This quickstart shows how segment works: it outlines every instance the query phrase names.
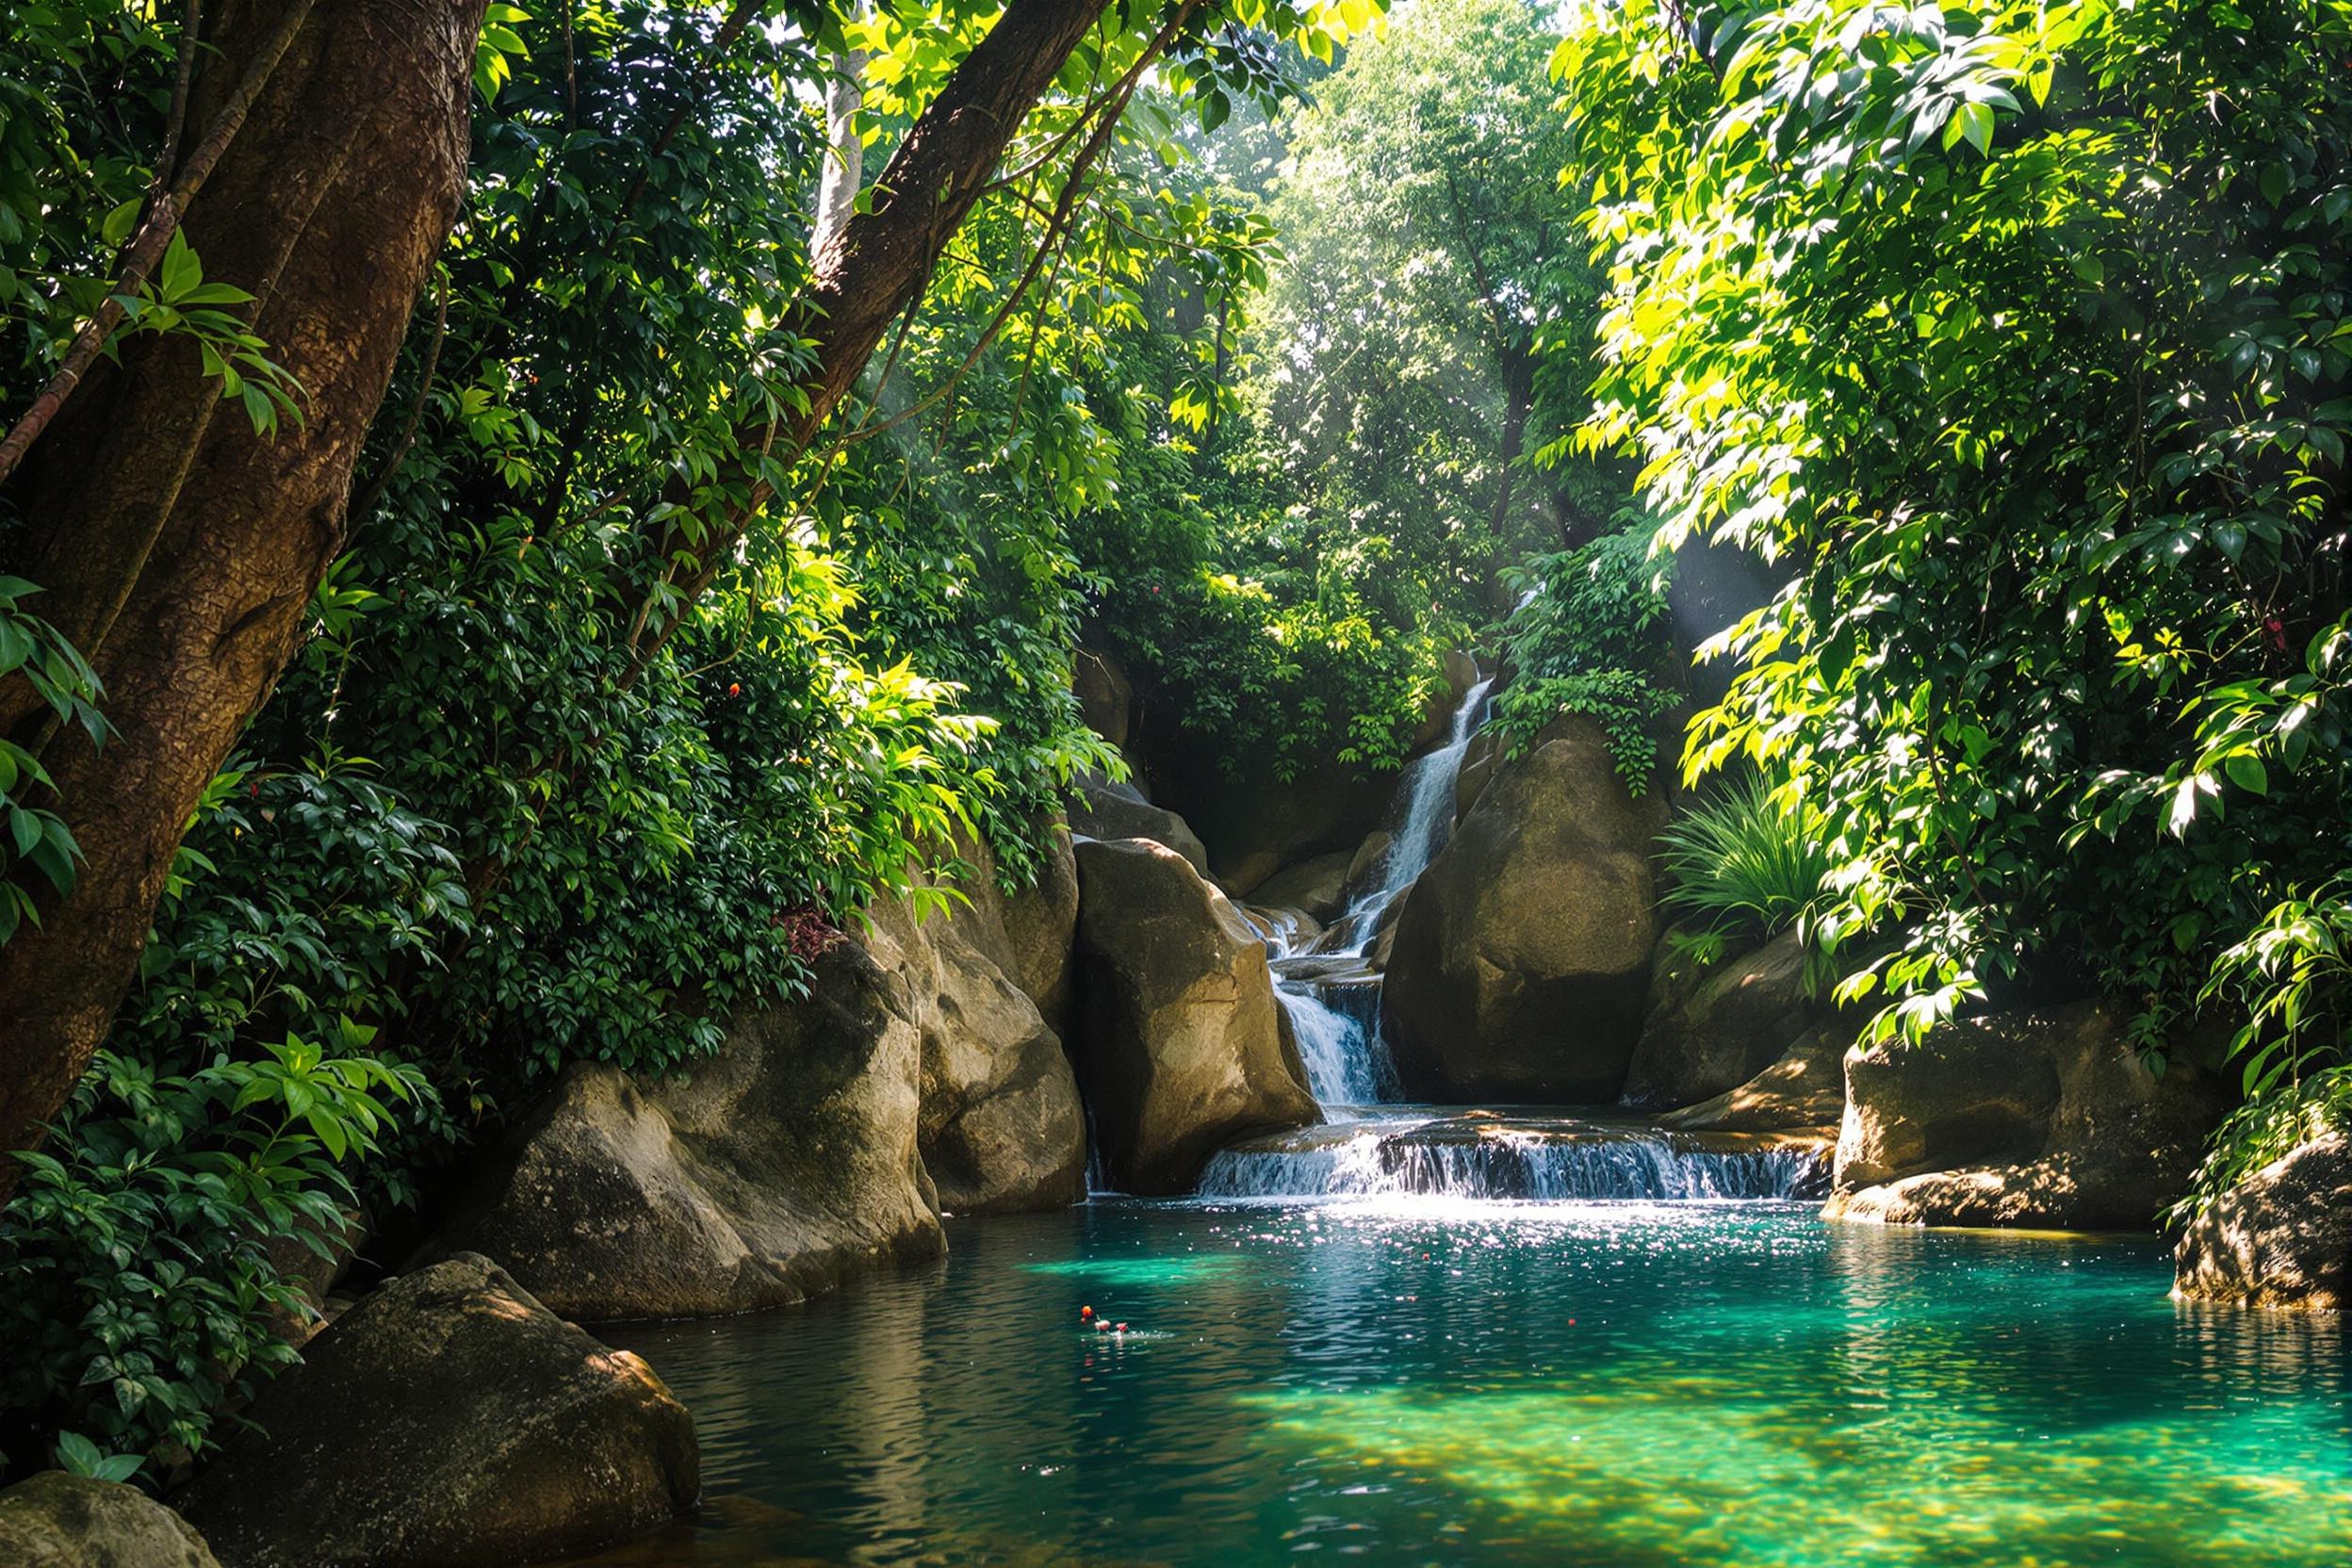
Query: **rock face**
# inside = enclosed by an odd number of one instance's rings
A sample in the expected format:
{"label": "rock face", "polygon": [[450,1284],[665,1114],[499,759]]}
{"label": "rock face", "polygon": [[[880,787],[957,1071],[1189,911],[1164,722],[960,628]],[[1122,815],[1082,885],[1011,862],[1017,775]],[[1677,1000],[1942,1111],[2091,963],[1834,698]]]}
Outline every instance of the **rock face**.
{"label": "rock face", "polygon": [[2339,1132],[2307,1142],[2234,1187],[2188,1227],[2176,1246],[2176,1296],[2274,1308],[2341,1312],[2352,1307],[2352,1137]]}
{"label": "rock face", "polygon": [[0,1562],[14,1568],[220,1568],[203,1538],[177,1513],[127,1484],[91,1479],[55,1470],[40,1473],[0,1494]]}
{"label": "rock face", "polygon": [[1145,839],[1163,844],[1182,857],[1204,879],[1211,874],[1208,850],[1183,817],[1152,804],[1131,785],[1112,782],[1087,773],[1074,782],[1067,803],[1069,826],[1075,835],[1102,840]]}
{"label": "rock face", "polygon": [[1834,1141],[1839,1129],[1845,1105],[1844,1054],[1853,1029],[1843,1022],[1817,1024],[1801,1034],[1781,1056],[1747,1082],[1721,1095],[1659,1118],[1662,1125],[1679,1130],[1739,1133],[1816,1132]]}
{"label": "rock face", "polygon": [[1161,798],[1179,803],[1208,846],[1215,877],[1229,892],[1265,904],[1259,886],[1279,871],[1328,855],[1350,854],[1384,816],[1395,783],[1394,776],[1362,777],[1348,765],[1334,763],[1308,769],[1289,783],[1259,778],[1242,784],[1198,767],[1172,773]]}
{"label": "rock face", "polygon": [[1446,845],[1403,900],[1385,987],[1383,1026],[1408,1093],[1435,1100],[1502,1099],[1593,1103],[1616,1100],[1637,1038],[1653,951],[1659,937],[1651,841],[1664,821],[1664,807],[1652,795],[1636,800],[1617,776],[1598,727],[1573,718],[1547,727],[1528,755],[1499,768]]}
{"label": "rock face", "polygon": [[493,1255],[553,1312],[582,1321],[724,1314],[799,1301],[874,1264],[937,1257],[945,1245],[918,1147],[922,1033],[907,988],[855,941],[841,940],[816,961],[810,997],[739,1018],[723,1051],[686,1077],[643,1086],[609,1065],[577,1064],[521,1129],[509,1160],[475,1191],[425,1257],[469,1250]]}
{"label": "rock face", "polygon": [[1095,1113],[1096,1132],[1109,1173],[1122,1189],[1142,1194],[1186,1191],[1211,1152],[1243,1136],[1306,1124],[1318,1116],[1293,1047],[1286,1050],[1262,939],[1235,907],[1174,852],[1148,840],[1079,842],[1080,1073]]}
{"label": "rock face", "polygon": [[1252,903],[1275,908],[1290,908],[1301,911],[1319,923],[1328,922],[1341,911],[1344,890],[1354,856],[1342,852],[1316,858],[1281,871],[1259,884],[1250,896]]}
{"label": "rock face", "polygon": [[[988,918],[1002,894],[989,889],[948,920],[934,916],[918,927],[903,903],[876,912],[876,929],[865,939],[877,960],[909,989],[920,1040],[918,1145],[941,1209],[957,1214],[1064,1207],[1084,1196],[1086,1130],[1076,1080],[1057,1032],[1047,1023],[1033,997],[1007,970],[1020,967],[1008,952],[1002,964],[988,952]],[[1053,977],[1049,991],[1068,992],[1066,972]]]}
{"label": "rock face", "polygon": [[1132,683],[1118,659],[1102,649],[1082,645],[1073,651],[1072,688],[1079,701],[1084,722],[1112,745],[1123,748],[1129,738],[1133,700]]}
{"label": "rock face", "polygon": [[2221,1082],[2184,1052],[2177,1052],[2161,1077],[2149,1073],[2124,1039],[2124,1009],[2094,1001],[2049,1012],[2005,1012],[1941,1026],[1917,1045],[1888,1044],[1849,1052],[1845,1063],[1847,1102],[1827,1217],[1896,1223],[2073,1229],[2145,1229],[2183,1190],[2201,1155],[2204,1137],[2227,1105]]}
{"label": "rock face", "polygon": [[306,1348],[303,1363],[269,1384],[250,1413],[257,1428],[236,1434],[177,1500],[231,1568],[495,1568],[583,1552],[681,1513],[699,1494],[698,1449],[692,1418],[639,1357],[608,1348],[549,1313],[488,1259],[465,1254],[393,1281],[357,1304]]}
{"label": "rock face", "polygon": [[1671,939],[1660,942],[1640,1037],[1627,1070],[1622,1101],[1628,1105],[1652,1108],[1685,1106],[1735,1089],[1774,1063],[1813,1021],[1814,1011],[1805,990],[1806,956],[1795,931],[1788,931],[1751,952],[1705,967],[1674,951]]}
{"label": "rock face", "polygon": [[1493,728],[1482,728],[1469,738],[1457,772],[1455,790],[1455,820],[1457,824],[1466,817],[1494,776],[1497,763],[1499,743]]}

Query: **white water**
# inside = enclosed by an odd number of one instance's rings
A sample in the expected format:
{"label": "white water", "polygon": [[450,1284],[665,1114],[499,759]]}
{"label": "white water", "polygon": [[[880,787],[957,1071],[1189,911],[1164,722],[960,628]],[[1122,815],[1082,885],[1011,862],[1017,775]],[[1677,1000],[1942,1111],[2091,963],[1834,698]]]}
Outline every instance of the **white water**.
{"label": "white water", "polygon": [[1708,1141],[1665,1135],[1651,1128],[1536,1119],[1483,1123],[1442,1113],[1415,1118],[1393,1113],[1380,1119],[1313,1129],[1221,1152],[1212,1159],[1197,1188],[1202,1197],[1413,1196],[1551,1200],[1609,1199],[1660,1200],[1817,1198],[1827,1184],[1826,1153],[1819,1149],[1736,1140]]}
{"label": "white water", "polygon": [[[1271,923],[1269,945],[1276,968],[1278,999],[1289,1016],[1313,1093],[1326,1109],[1394,1102],[1401,1091],[1378,1035],[1378,979],[1353,976],[1342,985],[1282,974],[1283,960],[1299,957],[1298,923],[1278,917]],[[1369,878],[1333,926],[1313,942],[1315,953],[1326,957],[1362,957],[1368,953],[1389,906],[1430,863],[1451,832],[1456,781],[1470,739],[1483,716],[1491,678],[1470,688],[1453,715],[1447,743],[1410,763],[1398,784],[1393,839]]]}

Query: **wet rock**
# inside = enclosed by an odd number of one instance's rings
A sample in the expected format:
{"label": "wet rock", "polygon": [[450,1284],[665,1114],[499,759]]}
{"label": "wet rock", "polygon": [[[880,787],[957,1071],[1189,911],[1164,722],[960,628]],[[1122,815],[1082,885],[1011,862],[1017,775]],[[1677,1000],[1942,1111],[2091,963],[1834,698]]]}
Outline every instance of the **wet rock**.
{"label": "wet rock", "polygon": [[1231,902],[1176,854],[1148,840],[1079,842],[1081,1009],[1076,1055],[1109,1174],[1122,1189],[1145,1194],[1187,1190],[1211,1152],[1236,1138],[1313,1121],[1318,1114],[1292,1046],[1286,1051],[1262,939]]}
{"label": "wet rock", "polygon": [[1468,815],[1493,776],[1496,766],[1501,743],[1494,729],[1486,728],[1477,732],[1469,739],[1457,773],[1455,787],[1455,820],[1457,825]]}
{"label": "wet rock", "polygon": [[1446,846],[1403,899],[1388,966],[1383,1028],[1409,1094],[1435,1100],[1503,1099],[1592,1103],[1616,1100],[1638,1037],[1653,950],[1659,936],[1651,843],[1665,816],[1654,794],[1636,799],[1618,776],[1598,727],[1572,718],[1546,728],[1529,753],[1499,770]]}
{"label": "wet rock", "polygon": [[730,1313],[798,1301],[877,1264],[936,1257],[945,1246],[919,1149],[922,1034],[908,988],[855,941],[840,940],[815,962],[809,997],[743,1014],[718,1054],[679,1078],[645,1085],[604,1064],[576,1064],[520,1130],[505,1160],[474,1190],[424,1258],[472,1250],[496,1257],[539,1299],[563,1316],[590,1321]]}
{"label": "wet rock", "polygon": [[1183,817],[1151,803],[1132,785],[1108,781],[1096,775],[1083,774],[1074,781],[1067,803],[1069,826],[1074,835],[1102,840],[1145,839],[1160,843],[1183,857],[1202,878],[1211,875],[1208,850]]}
{"label": "wet rock", "polygon": [[2124,1037],[2126,1010],[2114,1003],[2085,1002],[2051,1011],[2000,1012],[1939,1026],[1916,1045],[1891,1043],[1850,1051],[1845,1059],[1847,1102],[1827,1217],[1895,1223],[2072,1229],[2147,1229],[2183,1190],[2201,1155],[2204,1139],[2229,1103],[2226,1088],[2191,1050],[2177,1051],[2161,1077],[2149,1071]]}
{"label": "wet rock", "polygon": [[1351,856],[1343,887],[1343,902],[1350,902],[1374,887],[1375,879],[1382,873],[1388,853],[1394,842],[1394,834],[1386,829],[1377,829],[1367,835]]}
{"label": "wet rock", "polygon": [[1622,1100],[1628,1105],[1652,1108],[1684,1106],[1733,1090],[1771,1066],[1814,1021],[1815,1010],[1805,989],[1806,953],[1793,929],[1751,951],[1706,966],[1675,949],[1671,937],[1659,944],[1640,1037],[1627,1070]]}
{"label": "wet rock", "polygon": [[2309,1141],[2241,1182],[2187,1227],[2175,1249],[2177,1297],[2295,1310],[2341,1312],[2352,1307],[2352,1135],[2337,1132]]}
{"label": "wet rock", "polygon": [[255,1426],[234,1435],[177,1500],[230,1568],[495,1568],[581,1553],[671,1518],[692,1505],[699,1490],[699,1452],[691,1416],[639,1357],[606,1348],[548,1312],[487,1258],[463,1254],[391,1282],[355,1305],[306,1348],[303,1362],[269,1384],[249,1413]]}
{"label": "wet rock", "polygon": [[1672,1129],[1738,1133],[1811,1132],[1834,1142],[1845,1110],[1844,1056],[1853,1027],[1842,1021],[1817,1024],[1804,1031],[1781,1056],[1747,1082],[1721,1095],[1659,1118],[1661,1124]]}
{"label": "wet rock", "polygon": [[178,1514],[127,1483],[96,1480],[55,1470],[41,1472],[0,1493],[0,1561],[11,1568],[220,1568],[216,1558],[198,1532]]}
{"label": "wet rock", "polygon": [[1343,852],[1319,857],[1281,871],[1258,885],[1250,893],[1251,903],[1270,907],[1298,909],[1319,923],[1328,922],[1340,912],[1344,887],[1353,857]]}

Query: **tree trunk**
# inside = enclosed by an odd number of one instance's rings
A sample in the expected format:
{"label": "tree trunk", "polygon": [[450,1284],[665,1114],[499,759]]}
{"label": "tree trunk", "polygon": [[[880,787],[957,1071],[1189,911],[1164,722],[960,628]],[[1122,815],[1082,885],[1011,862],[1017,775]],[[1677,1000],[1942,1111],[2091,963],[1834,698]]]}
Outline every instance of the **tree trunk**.
{"label": "tree trunk", "polygon": [[863,74],[867,63],[867,52],[858,49],[834,57],[834,78],[829,87],[826,101],[828,153],[822,175],[811,245],[812,251],[822,250],[848,220],[862,187],[863,142],[855,119],[862,105]]}
{"label": "tree trunk", "polygon": [[[266,439],[199,374],[197,349],[184,338],[134,338],[117,368],[85,384],[19,478],[28,524],[5,566],[42,586],[41,612],[91,660],[106,687],[103,707],[120,735],[100,751],[73,728],[52,729],[42,755],[86,860],[76,886],[0,949],[0,1152],[33,1146],[101,1040],[135,971],[164,880],[195,802],[299,645],[303,610],[342,539],[353,464],[390,380],[413,306],[459,207],[466,162],[471,68],[484,0],[342,0],[315,8],[184,225],[208,277],[253,292],[252,318],[270,353],[305,388],[304,419]],[[274,4],[229,0],[207,17],[211,60],[190,115],[200,126],[279,14]],[[43,728],[22,690],[0,693],[0,725],[25,740]],[[0,1158],[0,1199],[14,1187],[18,1166]]]}

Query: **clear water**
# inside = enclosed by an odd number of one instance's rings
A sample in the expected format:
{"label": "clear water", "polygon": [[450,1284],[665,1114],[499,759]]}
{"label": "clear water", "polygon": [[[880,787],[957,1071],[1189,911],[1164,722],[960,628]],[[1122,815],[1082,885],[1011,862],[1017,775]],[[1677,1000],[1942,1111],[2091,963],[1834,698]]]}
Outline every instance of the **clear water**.
{"label": "clear water", "polygon": [[[957,1222],[944,1266],[872,1281],[798,1310],[607,1333],[647,1357],[698,1416],[710,1504],[694,1523],[602,1560],[609,1564],[1266,1564],[1305,1560],[1589,1568],[1944,1568],[1959,1565],[2338,1565],[2352,1560],[2352,1398],[2343,1329],[2324,1322],[2175,1306],[2157,1242],[1830,1227],[1790,1203],[1503,1203],[1419,1199],[1282,1205],[1098,1203],[1061,1215]],[[1132,1326],[1125,1337],[1081,1331],[1082,1303]]]}

